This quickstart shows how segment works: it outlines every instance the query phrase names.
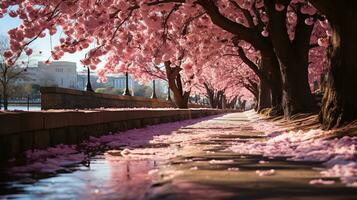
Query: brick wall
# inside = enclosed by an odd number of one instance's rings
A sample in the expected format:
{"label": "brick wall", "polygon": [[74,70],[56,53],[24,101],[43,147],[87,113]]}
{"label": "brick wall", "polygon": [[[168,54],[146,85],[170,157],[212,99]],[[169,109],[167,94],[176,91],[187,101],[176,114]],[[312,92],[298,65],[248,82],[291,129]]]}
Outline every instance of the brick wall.
{"label": "brick wall", "polygon": [[[54,109],[73,109],[96,108],[102,108],[100,107],[109,108],[139,108],[143,107],[150,108],[165,108],[176,107],[173,102],[159,99],[152,99],[143,97],[133,96],[126,96],[105,94],[89,92],[71,89],[54,87],[42,87],[41,90],[41,107],[43,110]],[[195,108],[204,106],[194,104],[190,104],[189,108],[190,107]]]}
{"label": "brick wall", "polygon": [[230,111],[225,110],[207,109],[154,109],[148,110],[143,109],[121,110],[99,110],[60,111],[58,110],[31,112],[4,112],[0,113],[0,145],[1,149],[0,154],[0,160],[7,159],[18,155],[27,150],[32,149],[43,148],[60,144],[76,144],[91,136],[98,136],[117,131],[124,131],[129,129],[145,127],[147,125],[151,125],[201,117],[220,114]]}

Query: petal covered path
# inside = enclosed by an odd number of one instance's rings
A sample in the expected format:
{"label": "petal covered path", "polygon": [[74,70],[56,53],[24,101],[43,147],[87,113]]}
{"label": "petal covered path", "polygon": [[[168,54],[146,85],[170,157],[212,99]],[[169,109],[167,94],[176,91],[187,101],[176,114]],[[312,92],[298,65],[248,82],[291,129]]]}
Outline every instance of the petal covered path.
{"label": "petal covered path", "polygon": [[[231,199],[355,199],[357,181],[355,137],[348,137],[332,140],[319,139],[323,132],[316,130],[296,136],[293,132],[285,132],[272,123],[261,120],[252,112],[246,112],[193,120],[159,125],[91,139],[76,147],[61,146],[57,148],[68,149],[70,159],[65,159],[66,155],[50,156],[53,162],[49,164],[48,158],[42,159],[37,158],[56,151],[53,148],[45,153],[31,154],[34,161],[23,166],[18,166],[7,170],[20,175],[16,180],[5,179],[1,185],[0,198],[69,199]],[[85,160],[89,148],[95,149],[104,148],[104,153]],[[74,161],[68,165],[53,166],[61,161]],[[319,149],[314,148],[313,143],[325,144]],[[46,170],[46,166],[53,167]]]}

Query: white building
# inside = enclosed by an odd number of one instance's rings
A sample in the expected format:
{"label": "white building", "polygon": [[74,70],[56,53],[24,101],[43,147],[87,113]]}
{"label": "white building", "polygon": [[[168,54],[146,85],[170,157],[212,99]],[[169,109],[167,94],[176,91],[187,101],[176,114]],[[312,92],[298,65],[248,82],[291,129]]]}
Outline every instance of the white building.
{"label": "white building", "polygon": [[25,78],[20,83],[26,83],[37,84],[43,86],[54,86],[68,88],[78,88],[78,84],[76,67],[76,63],[72,62],[62,61],[57,61],[50,64],[46,64],[42,62],[38,62],[38,67],[30,67],[24,72]]}
{"label": "white building", "polygon": [[[37,67],[29,67],[24,73],[24,77],[22,80],[16,81],[20,84],[36,84],[42,86],[50,86],[68,88],[72,88],[81,90],[85,89],[87,81],[87,69],[77,72],[75,62],[61,61],[55,61],[49,64],[45,64],[44,62],[38,62]],[[98,77],[97,72],[91,72],[90,75],[91,83],[94,90],[100,87],[105,87],[109,86],[118,89],[124,90],[126,86],[126,80],[125,75],[121,74],[107,74],[108,82],[104,84],[97,83]],[[157,93],[167,93],[167,82],[160,80],[156,80],[156,89],[155,87]],[[142,87],[138,82],[134,80],[129,75],[129,89],[131,93],[132,93]],[[146,84],[148,87],[152,87],[152,81]]]}
{"label": "white building", "polygon": [[[42,74],[42,81],[47,81],[45,80],[53,81],[53,83],[59,87],[68,88],[78,88],[77,79],[76,63],[74,62],[60,61],[55,61],[57,62],[53,62],[50,64],[46,64],[42,62],[38,62],[38,67]],[[47,85],[45,84],[47,83],[43,82],[39,85]]]}
{"label": "white building", "polygon": [[[106,85],[117,89],[121,89],[124,90],[126,86],[126,79],[125,75],[119,74],[108,74],[107,76],[108,82],[103,85]],[[78,85],[80,89],[84,89],[86,86],[88,76],[87,74],[87,70],[83,70],[83,71],[78,72]],[[98,87],[100,87],[98,83],[97,84],[98,76],[96,72],[91,72],[90,75],[90,79],[93,89],[95,89]],[[136,82],[129,76],[128,83],[130,92],[131,91],[135,88],[133,88]]]}

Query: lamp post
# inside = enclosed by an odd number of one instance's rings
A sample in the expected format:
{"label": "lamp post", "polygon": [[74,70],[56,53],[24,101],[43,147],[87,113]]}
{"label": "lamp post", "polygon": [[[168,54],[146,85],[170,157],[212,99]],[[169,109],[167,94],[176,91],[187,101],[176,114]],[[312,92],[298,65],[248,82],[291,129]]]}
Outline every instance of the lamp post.
{"label": "lamp post", "polygon": [[154,99],[158,98],[157,97],[156,95],[155,84],[155,80],[153,80],[152,85],[153,86],[152,90],[152,94],[151,98]]}
{"label": "lamp post", "polygon": [[92,88],[90,80],[90,69],[91,68],[87,67],[87,81],[85,91],[94,92],[94,90]]}
{"label": "lamp post", "polygon": [[131,96],[129,89],[129,77],[128,72],[125,73],[126,81],[126,85],[123,95],[127,96]]}
{"label": "lamp post", "polygon": [[28,93],[27,98],[27,111],[31,110],[30,109],[30,96]]}
{"label": "lamp post", "polygon": [[167,101],[172,101],[171,99],[171,95],[170,92],[171,94],[170,87],[166,88],[168,89],[167,92]]}

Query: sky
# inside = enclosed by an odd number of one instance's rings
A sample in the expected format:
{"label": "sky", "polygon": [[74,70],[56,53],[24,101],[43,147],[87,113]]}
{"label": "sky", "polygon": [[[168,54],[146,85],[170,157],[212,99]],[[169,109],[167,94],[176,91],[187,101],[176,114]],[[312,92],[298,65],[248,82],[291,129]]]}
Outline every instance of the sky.
{"label": "sky", "polygon": [[[59,43],[59,39],[62,31],[58,31],[54,36],[50,37],[49,38],[49,34],[46,34],[46,37],[37,39],[31,46],[31,48],[33,48],[35,57],[30,59],[34,62],[31,63],[37,63],[36,60],[40,61],[44,61],[48,59],[50,57],[51,47],[50,42],[52,39],[52,45],[53,47],[57,44]],[[7,33],[9,30],[18,26],[21,24],[21,20],[17,18],[12,18],[8,16],[4,16],[3,18],[0,18],[0,35],[5,37],[9,37]],[[70,54],[68,53],[64,55],[61,59],[61,61],[67,61],[76,62],[77,64],[77,71],[82,71],[84,68],[80,61],[85,56],[85,52],[78,52],[80,53]],[[39,54],[40,51],[42,51],[42,54]]]}

